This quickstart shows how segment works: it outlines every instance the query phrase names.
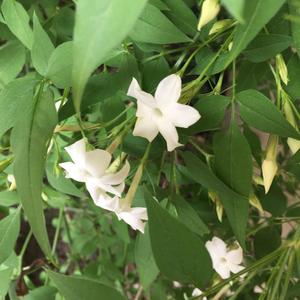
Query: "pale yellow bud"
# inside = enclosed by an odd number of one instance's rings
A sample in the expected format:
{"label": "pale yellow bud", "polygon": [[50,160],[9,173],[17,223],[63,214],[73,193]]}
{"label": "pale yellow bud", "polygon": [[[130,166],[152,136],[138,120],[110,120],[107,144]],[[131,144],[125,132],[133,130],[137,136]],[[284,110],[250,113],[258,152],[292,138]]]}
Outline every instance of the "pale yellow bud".
{"label": "pale yellow bud", "polygon": [[300,148],[300,141],[292,138],[288,138],[287,141],[287,143],[292,153],[295,154]]}
{"label": "pale yellow bud", "polygon": [[218,196],[215,192],[210,191],[209,193],[208,191],[208,194],[211,200],[215,203],[216,207],[216,211],[217,215],[219,221],[222,222],[222,220],[224,209],[222,204]]}
{"label": "pale yellow bud", "polygon": [[233,46],[233,42],[230,42],[228,46],[228,49],[230,52]]}
{"label": "pale yellow bud", "polygon": [[293,110],[289,101],[291,101],[288,95],[284,92],[282,93],[282,97],[284,101],[284,103],[283,107],[284,113],[288,122],[296,129],[297,129],[297,123],[294,114]]}
{"label": "pale yellow bud", "polygon": [[277,152],[278,140],[278,136],[272,135],[270,135],[269,138],[266,150],[266,157],[262,164],[262,171],[263,179],[264,183],[265,193],[268,193],[274,178],[277,172],[278,168],[276,161]]}
{"label": "pale yellow bud", "polygon": [[267,194],[272,184],[274,178],[276,174],[278,169],[276,161],[272,160],[267,160],[267,159],[263,161],[262,166],[262,170],[264,183],[265,193]]}
{"label": "pale yellow bud", "polygon": [[16,189],[16,181],[14,175],[10,174],[7,176],[8,183],[9,182],[10,182],[9,191],[17,190]]}
{"label": "pale yellow bud", "polygon": [[234,21],[231,19],[223,19],[223,20],[216,21],[212,27],[209,32],[209,35],[215,34],[227,29],[228,28],[232,25]]}
{"label": "pale yellow bud", "polygon": [[218,14],[220,10],[219,0],[204,0],[202,6],[200,17],[197,29],[198,29],[199,32],[204,26],[215,18]]}
{"label": "pale yellow bud", "polygon": [[251,195],[250,193],[249,200],[250,204],[254,207],[261,212],[265,212],[264,211],[261,204],[259,200],[256,196],[256,195],[252,193]]}
{"label": "pale yellow bud", "polygon": [[285,83],[283,84],[287,85],[289,80],[288,77],[288,72],[287,67],[283,58],[281,54],[277,54],[279,55],[276,55],[276,64],[281,80]]}

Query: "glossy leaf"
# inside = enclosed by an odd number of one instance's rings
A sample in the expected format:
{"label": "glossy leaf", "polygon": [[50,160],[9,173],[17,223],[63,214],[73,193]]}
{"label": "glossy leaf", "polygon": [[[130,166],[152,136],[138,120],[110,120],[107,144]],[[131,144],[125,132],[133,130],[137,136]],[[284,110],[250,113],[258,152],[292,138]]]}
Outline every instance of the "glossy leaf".
{"label": "glossy leaf", "polygon": [[286,120],[281,113],[273,103],[265,96],[261,93],[255,90],[247,90],[237,94],[237,99],[239,103],[240,109],[240,113],[242,118],[248,125],[263,131],[275,134],[284,137],[291,137],[296,139],[300,139],[300,135]]}
{"label": "glossy leaf", "polygon": [[131,32],[130,36],[134,41],[138,42],[158,44],[178,43],[183,42],[188,42],[191,40],[175,26],[159,9],[149,3],[136,23],[135,26]]}
{"label": "glossy leaf", "polygon": [[37,16],[34,13],[33,20],[33,32],[34,38],[32,47],[31,52],[32,61],[35,68],[41,75],[45,75],[47,70],[49,58],[54,50],[54,47],[48,35],[45,31],[41,25],[39,20]]}
{"label": "glossy leaf", "polygon": [[158,204],[154,198],[145,189],[145,197],[148,209],[149,225],[149,229],[153,254],[158,267],[162,273],[170,279],[182,282],[193,283],[197,286],[203,286],[210,278],[212,274],[212,267],[210,257],[201,238],[191,231],[182,223],[170,214]]}
{"label": "glossy leaf", "polygon": [[[97,0],[84,1],[86,0],[77,0],[75,29],[74,30],[73,67],[72,78],[74,94],[74,103],[76,111],[80,111],[80,106],[85,86],[91,73],[100,65],[111,50],[121,43],[132,28],[148,0],[135,0],[132,6],[132,0],[104,0],[100,2]],[[126,11],[126,17],[123,16]]]}
{"label": "glossy leaf", "polygon": [[50,256],[50,248],[43,211],[43,205],[41,196],[45,162],[45,157],[49,140],[52,136],[53,131],[57,121],[57,115],[51,91],[44,92],[41,86],[38,93],[31,102],[31,109],[29,114],[20,119],[14,128],[12,134],[12,144],[15,157],[14,166],[14,174],[16,181],[23,208],[30,224],[33,232],[39,244],[45,255]]}
{"label": "glossy leaf", "polygon": [[0,63],[1,67],[0,72],[0,84],[2,88],[14,79],[21,71],[25,63],[26,57],[25,48],[20,42],[16,41],[8,42],[0,48]]}
{"label": "glossy leaf", "polygon": [[247,197],[249,196],[252,178],[252,160],[250,147],[246,139],[240,130],[236,122],[232,122],[226,134],[220,133],[214,136],[214,142],[215,164],[217,175],[226,185],[236,192]]}
{"label": "glossy leaf", "polygon": [[244,12],[245,2],[248,0],[221,0],[221,2],[232,16],[241,23],[244,23]]}
{"label": "glossy leaf", "polygon": [[17,79],[8,84],[0,93],[0,111],[5,113],[1,115],[0,122],[0,137],[9,129],[14,126],[18,119],[27,114],[29,110],[29,105],[28,105],[33,97],[34,89],[37,83],[36,79],[28,78],[24,77],[24,78]]}
{"label": "glossy leaf", "polygon": [[115,300],[125,300],[125,298],[116,290],[112,288],[97,281],[86,278],[81,277],[67,276],[47,270],[47,273],[54,284],[66,300],[83,300],[81,299],[90,300],[96,299]]}
{"label": "glossy leaf", "polygon": [[33,33],[31,28],[29,24],[30,19],[26,11],[22,5],[18,1],[12,0],[4,0],[1,7],[3,16],[8,27],[13,34],[29,49],[31,49],[33,41]]}
{"label": "glossy leaf", "polygon": [[232,47],[230,51],[220,56],[220,58],[216,62],[211,73],[217,73],[221,71],[227,67],[247,46],[260,31],[278,11],[285,1],[286,0],[253,0],[249,1],[245,1],[244,16],[245,22],[237,26],[233,36]]}
{"label": "glossy leaf", "polygon": [[58,88],[66,88],[71,86],[72,76],[73,54],[73,42],[65,42],[57,47],[52,53],[49,59],[48,64],[47,71],[45,76],[51,80]]}
{"label": "glossy leaf", "polygon": [[188,171],[190,175],[194,180],[202,185],[209,190],[211,190],[217,193],[223,205],[229,221],[235,235],[242,247],[245,247],[245,238],[246,228],[248,217],[248,210],[249,206],[247,198],[237,193],[232,190],[219,179],[217,177],[208,167],[207,165],[194,155],[190,153],[184,153],[184,159]]}
{"label": "glossy leaf", "polygon": [[1,264],[10,256],[14,249],[16,241],[18,237],[20,228],[20,209],[18,209],[18,210],[8,216],[0,221],[0,264]]}

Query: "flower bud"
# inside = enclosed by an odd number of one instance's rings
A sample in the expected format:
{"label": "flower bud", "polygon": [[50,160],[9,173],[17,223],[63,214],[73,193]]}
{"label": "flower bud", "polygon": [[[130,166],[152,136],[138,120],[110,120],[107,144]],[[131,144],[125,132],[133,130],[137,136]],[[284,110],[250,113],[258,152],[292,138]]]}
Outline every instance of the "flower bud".
{"label": "flower bud", "polygon": [[198,29],[199,32],[203,27],[217,16],[220,10],[219,0],[204,0],[202,6],[200,17],[197,29]]}
{"label": "flower bud", "polygon": [[254,193],[251,193],[249,197],[249,203],[259,211],[261,212],[265,212],[264,211],[261,204],[259,200]]}
{"label": "flower bud", "polygon": [[262,172],[265,190],[265,193],[268,193],[274,178],[277,172],[278,168],[276,160],[277,152],[278,138],[279,137],[274,135],[270,135],[267,146],[266,151],[266,157],[262,164]]}
{"label": "flower bud", "polygon": [[233,24],[233,20],[231,19],[223,19],[223,20],[216,21],[212,27],[209,32],[209,35],[215,34],[227,29],[228,28]]}
{"label": "flower bud", "polygon": [[288,72],[287,67],[283,58],[281,54],[277,54],[279,55],[276,55],[276,64],[281,80],[285,83],[283,84],[287,85],[289,80],[288,77]]}
{"label": "flower bud", "polygon": [[213,191],[209,191],[208,194],[211,200],[215,203],[216,207],[216,213],[219,221],[222,222],[223,212],[224,211],[223,206],[220,200],[218,195],[214,192]]}
{"label": "flower bud", "polygon": [[10,174],[7,176],[8,183],[9,182],[10,182],[9,191],[17,190],[16,189],[16,181],[14,175]]}
{"label": "flower bud", "polygon": [[287,141],[287,143],[292,153],[295,154],[300,148],[300,141],[292,138],[288,138]]}

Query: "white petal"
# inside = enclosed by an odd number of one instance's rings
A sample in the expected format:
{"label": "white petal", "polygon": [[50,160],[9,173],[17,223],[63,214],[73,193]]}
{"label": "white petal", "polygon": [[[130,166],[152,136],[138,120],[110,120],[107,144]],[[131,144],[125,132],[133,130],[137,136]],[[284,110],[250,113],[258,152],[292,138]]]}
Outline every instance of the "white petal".
{"label": "white petal", "polygon": [[86,140],[82,139],[67,147],[65,147],[65,149],[70,156],[74,163],[78,165],[82,168],[86,167],[85,166],[85,160],[86,148],[85,141]]}
{"label": "white petal", "polygon": [[226,257],[227,252],[226,248],[226,244],[220,239],[217,237],[212,237],[214,238],[210,241],[207,241],[205,245],[213,261],[218,260],[222,257]]}
{"label": "white petal", "polygon": [[134,207],[130,209],[130,213],[140,219],[144,220],[148,220],[148,218],[147,209],[143,207]]}
{"label": "white petal", "polygon": [[194,124],[195,123],[200,119],[200,115],[198,111],[194,108],[188,105],[185,105],[176,103],[173,105],[171,105],[164,110],[163,112],[172,123],[177,127],[187,128]]}
{"label": "white petal", "polygon": [[113,185],[118,185],[124,182],[130,170],[130,166],[127,160],[126,162],[122,169],[119,171],[115,173],[109,173],[102,176],[102,181],[105,183]]}
{"label": "white petal", "polygon": [[138,230],[143,233],[144,233],[145,224],[142,220],[138,218],[134,215],[129,212],[119,212],[121,213],[117,213],[118,218],[121,219],[131,226],[134,230]]}
{"label": "white petal", "polygon": [[[137,106],[136,117],[148,117],[150,118],[154,113],[154,108],[149,105],[145,104],[145,102],[137,100]],[[153,100],[154,102],[154,99]]]}
{"label": "white petal", "polygon": [[176,103],[179,100],[181,92],[181,77],[175,74],[172,74],[163,79],[159,84],[155,93],[155,98],[159,107],[162,108],[167,106],[170,104]]}
{"label": "white petal", "polygon": [[241,266],[236,264],[228,263],[228,266],[231,272],[235,274],[243,270],[245,267]]}
{"label": "white petal", "polygon": [[155,107],[156,105],[154,98],[152,95],[143,91],[142,90],[139,85],[136,79],[134,78],[133,78],[128,90],[127,95],[137,99],[137,100],[142,102],[145,105],[149,107]]}
{"label": "white petal", "polygon": [[225,263],[221,263],[216,266],[214,266],[215,271],[219,274],[222,279],[226,279],[230,277],[230,270],[227,264]]}
{"label": "white petal", "polygon": [[203,293],[199,288],[195,288],[192,292],[192,297],[197,297],[202,295]]}
{"label": "white petal", "polygon": [[172,151],[177,147],[182,146],[182,144],[178,143],[178,134],[176,129],[174,125],[169,121],[165,118],[161,118],[158,123],[158,127],[159,131],[167,142],[167,147],[168,151]]}
{"label": "white petal", "polygon": [[158,129],[156,124],[149,118],[138,118],[136,122],[135,127],[133,133],[134,136],[140,136],[146,138],[150,143],[156,137],[158,133]]}
{"label": "white petal", "polygon": [[105,171],[108,167],[111,160],[111,155],[109,152],[99,149],[95,149],[97,150],[93,150],[86,153],[85,167],[88,172],[92,175],[96,177],[99,177],[103,175]]}
{"label": "white petal", "polygon": [[71,162],[64,162],[66,163],[62,163],[58,164],[66,171],[66,176],[67,178],[71,178],[77,181],[81,182],[85,182],[87,173],[83,170],[77,165]]}
{"label": "white petal", "polygon": [[119,197],[121,196],[120,189],[118,187],[114,187],[110,185],[103,182],[102,182],[101,178],[88,178],[85,183],[96,186],[101,189],[105,191],[106,192],[110,193]]}
{"label": "white petal", "polygon": [[232,250],[227,253],[226,257],[229,262],[233,264],[241,264],[243,259],[243,251],[241,247],[240,247],[237,249]]}

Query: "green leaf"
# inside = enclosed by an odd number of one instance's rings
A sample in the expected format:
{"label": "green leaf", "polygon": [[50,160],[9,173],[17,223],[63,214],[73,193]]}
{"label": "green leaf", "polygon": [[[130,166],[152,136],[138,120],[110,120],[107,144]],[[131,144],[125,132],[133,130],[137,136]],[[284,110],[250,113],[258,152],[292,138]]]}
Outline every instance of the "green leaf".
{"label": "green leaf", "polygon": [[18,195],[16,191],[1,191],[0,194],[0,205],[6,207],[7,207],[21,203]]}
{"label": "green leaf", "polygon": [[[297,51],[298,56],[300,57],[300,24],[298,20],[298,19],[296,20],[293,20],[290,22],[289,23],[291,27],[291,31],[294,44],[295,47]],[[298,7],[296,6],[296,2],[293,3],[293,1],[288,1],[289,8],[289,12],[293,15],[297,12],[297,19],[299,16]]]}
{"label": "green leaf", "polygon": [[33,41],[33,33],[31,28],[29,24],[30,19],[26,11],[22,5],[18,2],[14,0],[4,0],[1,7],[3,16],[5,20],[6,24],[12,33],[29,49],[31,49]]}
{"label": "green leaf", "polygon": [[249,45],[243,53],[249,61],[257,63],[258,62],[262,62],[267,60],[273,57],[277,54],[280,53],[291,45],[292,41],[291,37],[286,35],[274,34],[259,34]]}
{"label": "green leaf", "polygon": [[190,134],[204,131],[213,130],[219,128],[222,121],[224,117],[226,109],[230,103],[230,98],[225,96],[217,95],[212,95],[208,96],[201,96],[201,99],[196,103],[194,107],[198,110],[201,116],[200,120],[196,124],[192,126],[187,130]]}
{"label": "green leaf", "polygon": [[48,66],[48,62],[51,55],[54,50],[54,47],[49,37],[42,27],[36,14],[34,14],[33,19],[33,32],[34,38],[32,47],[31,52],[32,61],[33,65],[38,72],[42,75],[44,76],[46,73]]}
{"label": "green leaf", "polygon": [[148,225],[146,225],[144,234],[139,234],[136,240],[135,245],[135,263],[136,263],[140,281],[145,291],[150,287],[151,283],[155,280],[159,273],[159,270],[156,264],[152,253]]}
{"label": "green leaf", "polygon": [[247,46],[260,31],[278,11],[285,1],[286,0],[253,0],[249,1],[245,1],[244,16],[245,22],[237,26],[234,32],[232,44],[233,45],[230,51],[220,56],[220,57],[216,62],[211,73],[218,73],[226,68]]}
{"label": "green leaf", "polygon": [[11,254],[14,249],[17,238],[19,234],[20,226],[20,209],[18,209],[18,210],[6,217],[0,221],[0,264],[2,264]]}
{"label": "green leaf", "polygon": [[97,281],[85,278],[72,276],[67,276],[47,270],[47,273],[55,285],[66,300],[92,300],[96,299],[115,300],[125,300],[125,298],[116,290]]}
{"label": "green leaf", "polygon": [[5,297],[9,289],[10,283],[12,280],[12,276],[14,271],[18,266],[18,259],[14,251],[13,250],[8,258],[8,259],[3,262],[0,266],[0,279],[1,277],[0,284],[0,299],[5,299]]}
{"label": "green leaf", "polygon": [[[80,111],[80,106],[85,86],[91,73],[102,63],[111,50],[120,44],[132,28],[148,0],[141,0],[135,1],[133,6],[132,0],[103,0],[99,2],[98,0],[78,0],[76,10],[76,19],[74,33],[73,66],[72,78],[74,93],[74,105],[77,112]],[[126,18],[124,14],[126,12]]]}
{"label": "green leaf", "polygon": [[225,134],[219,133],[214,136],[214,145],[215,161],[216,173],[221,180],[234,191],[248,198],[250,192],[252,179],[252,159],[250,147],[246,139],[240,130],[237,124],[233,121],[230,126],[229,130]]}
{"label": "green leaf", "polygon": [[8,83],[12,81],[21,71],[25,63],[26,55],[24,46],[20,42],[16,41],[8,42],[0,48],[0,67],[1,65],[0,74],[0,85],[3,87]]}
{"label": "green leaf", "polygon": [[255,90],[246,90],[238,93],[236,97],[239,103],[240,109],[240,113],[242,118],[248,125],[263,131],[275,134],[284,137],[291,137],[296,139],[300,139],[300,135],[286,120],[274,104],[265,96],[261,93]]}
{"label": "green leaf", "polygon": [[285,88],[289,95],[293,98],[300,98],[300,84],[299,80],[300,74],[300,61],[299,56],[295,55],[293,55],[289,60],[287,65],[288,71],[288,75],[289,79],[288,84]]}
{"label": "green leaf", "polygon": [[71,86],[72,76],[73,54],[73,42],[65,42],[57,47],[53,52],[49,59],[47,72],[45,76],[51,80],[58,88],[66,88]]}
{"label": "green leaf", "polygon": [[190,175],[194,180],[202,185],[209,190],[216,192],[220,198],[223,205],[229,221],[235,235],[242,247],[245,247],[245,238],[246,228],[248,217],[248,210],[249,206],[247,198],[237,193],[232,190],[220,180],[217,177],[208,167],[207,165],[194,155],[190,153],[184,153],[184,160],[186,164],[188,171]]}
{"label": "green leaf", "polygon": [[136,23],[134,28],[130,33],[130,37],[137,42],[149,43],[158,44],[170,44],[174,43],[187,42],[191,41],[188,37],[179,30],[159,9],[152,5],[148,4],[143,12],[141,16]]}
{"label": "green leaf", "polygon": [[212,267],[210,257],[201,238],[193,232],[189,230],[186,226],[174,217],[169,214],[165,209],[163,209],[149,193],[145,188],[145,197],[148,209],[149,225],[149,229],[153,254],[158,267],[163,274],[172,280],[179,281],[185,283],[193,283],[197,286],[203,286],[210,280],[212,273]]}
{"label": "green leaf", "polygon": [[194,36],[197,32],[197,25],[198,21],[193,12],[187,5],[183,0],[165,0],[164,2],[166,3],[169,9],[165,13],[172,22],[181,30],[185,33],[191,36]]}
{"label": "green leaf", "polygon": [[56,299],[57,289],[51,286],[41,286],[43,287],[39,287],[29,292],[23,299],[24,300],[54,300]]}
{"label": "green leaf", "polygon": [[18,188],[18,192],[21,199],[21,202],[33,232],[39,244],[45,255],[50,256],[50,247],[43,212],[43,205],[41,196],[46,153],[49,140],[52,136],[54,128],[57,123],[57,115],[53,99],[53,94],[49,91],[43,92],[43,84],[41,84],[37,94],[30,103],[31,108],[31,112],[19,120],[13,130],[11,139],[13,150],[15,156],[14,167],[14,174]]}
{"label": "green leaf", "polygon": [[24,77],[24,78],[17,79],[8,84],[0,93],[0,111],[6,113],[3,113],[0,119],[0,137],[9,129],[14,126],[18,119],[24,115],[28,113],[29,108],[28,104],[31,100],[33,96],[35,86],[37,82],[36,79],[28,78]]}
{"label": "green leaf", "polygon": [[179,221],[180,221],[184,224],[192,231],[197,234],[201,236],[209,233],[209,229],[208,228],[190,204],[181,197],[180,196],[176,196],[173,202],[174,206],[175,206]]}
{"label": "green leaf", "polygon": [[[129,85],[133,77],[138,78],[139,76],[137,63],[134,57],[130,54],[127,53],[122,56],[121,64],[118,72],[114,73],[102,73],[91,77],[87,85],[82,101],[81,109],[83,111],[89,107],[115,95],[119,91],[127,92]],[[59,119],[62,120],[74,114],[75,113],[73,104],[69,101],[60,111]]]}
{"label": "green leaf", "polygon": [[245,0],[221,0],[221,2],[232,16],[238,21],[241,23],[244,23],[244,14]]}

